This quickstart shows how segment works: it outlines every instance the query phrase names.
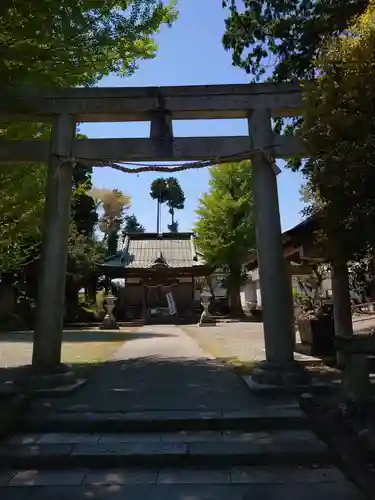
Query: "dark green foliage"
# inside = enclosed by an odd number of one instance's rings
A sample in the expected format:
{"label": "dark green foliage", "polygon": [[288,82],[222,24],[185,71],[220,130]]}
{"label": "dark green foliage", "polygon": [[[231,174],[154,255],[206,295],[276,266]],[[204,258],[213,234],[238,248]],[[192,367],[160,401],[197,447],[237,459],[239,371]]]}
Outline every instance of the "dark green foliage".
{"label": "dark green foliage", "polygon": [[241,161],[243,162],[223,164],[210,169],[210,191],[201,197],[197,213],[199,218],[195,228],[197,234],[199,247],[202,252],[207,263],[213,267],[217,268],[226,273],[225,286],[228,288],[232,313],[237,316],[243,314],[240,299],[240,286],[246,282],[246,273],[243,265],[251,251],[256,247],[252,187],[252,170],[250,161]]}
{"label": "dark green foliage", "polygon": [[169,208],[169,212],[171,215],[171,223],[167,228],[172,232],[178,232],[178,223],[174,220],[175,210],[180,210],[184,208],[185,196],[183,191],[177,179],[173,177],[168,178],[158,178],[153,181],[151,185],[150,194],[151,198],[156,199],[158,204],[157,209],[157,232],[160,232],[160,212],[162,204],[166,203]]}
{"label": "dark green foliage", "polygon": [[304,166],[304,171],[309,180],[313,196],[321,201],[321,210],[324,215],[324,228],[329,240],[336,240],[340,249],[347,259],[358,258],[367,253],[369,247],[375,247],[375,197],[374,192],[375,172],[373,166],[375,123],[373,109],[375,105],[375,67],[373,58],[375,47],[375,27],[374,22],[375,4],[372,0],[371,7],[348,28],[352,36],[342,35],[326,47],[317,63],[317,68],[321,76],[310,87],[305,97],[305,109],[304,122],[302,130],[309,153],[310,159]]}
{"label": "dark green foliage", "polygon": [[72,203],[72,217],[76,228],[78,232],[91,237],[93,235],[95,227],[98,221],[98,216],[94,199],[88,194],[92,186],[92,167],[83,166],[78,164],[74,169],[73,184],[74,193]]}
{"label": "dark green foliage", "polygon": [[223,43],[225,48],[232,51],[233,65],[244,69],[255,81],[259,81],[269,69],[273,69],[271,79],[282,82],[297,79],[307,79],[315,77],[315,69],[314,62],[319,52],[322,43],[346,29],[353,16],[363,13],[368,4],[368,0],[222,0],[223,7],[227,9],[229,14],[225,24],[225,33],[223,37]]}
{"label": "dark green foliage", "polygon": [[145,228],[140,223],[137,218],[138,217],[134,214],[130,215],[125,216],[124,220],[125,224],[123,228],[123,233],[143,233],[145,232]]}

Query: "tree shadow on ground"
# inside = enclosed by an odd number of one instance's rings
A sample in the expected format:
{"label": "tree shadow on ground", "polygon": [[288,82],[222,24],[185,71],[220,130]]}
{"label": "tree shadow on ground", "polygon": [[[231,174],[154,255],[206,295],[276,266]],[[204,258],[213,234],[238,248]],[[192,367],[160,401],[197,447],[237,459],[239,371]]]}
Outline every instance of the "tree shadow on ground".
{"label": "tree shadow on ground", "polygon": [[[80,389],[63,397],[57,398],[40,398],[34,402],[33,409],[42,414],[51,412],[68,413],[81,412],[104,413],[151,411],[180,411],[211,410],[218,411],[247,410],[258,401],[254,398],[242,378],[236,375],[233,369],[216,360],[208,359],[171,358],[165,357],[152,356],[118,361],[111,361],[93,364],[88,382]],[[78,372],[82,369],[82,365],[74,365]]]}
{"label": "tree shadow on ground", "polygon": [[[71,343],[76,342],[105,342],[128,341],[140,339],[148,339],[154,337],[158,337],[162,338],[169,337],[172,335],[160,333],[139,332],[127,330],[98,330],[96,331],[84,329],[78,329],[76,330],[64,330],[63,335],[63,341]],[[18,332],[0,333],[0,342],[21,343],[32,343],[34,335],[32,331],[27,332]]]}

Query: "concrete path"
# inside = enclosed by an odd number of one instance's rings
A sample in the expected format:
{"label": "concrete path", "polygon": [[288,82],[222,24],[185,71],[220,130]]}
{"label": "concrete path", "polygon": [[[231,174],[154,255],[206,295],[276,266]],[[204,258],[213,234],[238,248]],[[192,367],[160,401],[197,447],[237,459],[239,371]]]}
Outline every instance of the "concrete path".
{"label": "concrete path", "polygon": [[112,362],[103,363],[94,373],[85,387],[65,398],[45,399],[35,402],[34,408],[56,411],[91,411],[95,412],[116,411],[187,410],[197,411],[208,410],[226,411],[248,409],[256,402],[251,396],[243,381],[229,369],[206,355],[196,342],[178,327],[169,325],[163,326],[146,326],[139,329],[116,353]]}
{"label": "concrete path", "polygon": [[175,359],[182,358],[195,360],[202,359],[206,359],[211,356],[204,352],[193,339],[190,338],[185,332],[175,325],[152,325],[142,327],[138,330],[134,341],[124,343],[122,347],[115,353],[114,360],[127,360],[139,358],[170,359]]}

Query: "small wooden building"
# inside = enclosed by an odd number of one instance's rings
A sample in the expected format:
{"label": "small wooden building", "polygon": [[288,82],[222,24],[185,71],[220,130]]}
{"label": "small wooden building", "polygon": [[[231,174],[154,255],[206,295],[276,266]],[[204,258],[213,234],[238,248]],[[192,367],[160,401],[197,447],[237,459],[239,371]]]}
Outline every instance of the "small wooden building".
{"label": "small wooden building", "polygon": [[[287,269],[293,282],[295,277],[306,276],[311,275],[313,271],[312,266],[321,263],[325,263],[329,260],[315,240],[315,234],[320,228],[320,221],[319,216],[313,216],[306,219],[289,230],[284,232],[282,236],[283,242],[284,257],[287,263]],[[261,307],[261,286],[258,268],[258,263],[257,254],[254,250],[249,256],[245,264],[248,271],[248,282],[242,287],[241,294],[241,300],[243,307],[247,307],[247,304],[256,305]],[[323,284],[323,288],[330,293],[331,287],[331,281],[329,273]]]}
{"label": "small wooden building", "polygon": [[120,320],[129,320],[141,318],[147,321],[172,318],[189,319],[195,316],[195,309],[199,308],[200,284],[202,277],[209,275],[210,271],[197,250],[193,233],[126,233],[120,250],[114,255],[106,259],[102,266],[103,272],[110,278],[123,278],[125,286],[119,287],[119,294],[116,306],[116,317]]}

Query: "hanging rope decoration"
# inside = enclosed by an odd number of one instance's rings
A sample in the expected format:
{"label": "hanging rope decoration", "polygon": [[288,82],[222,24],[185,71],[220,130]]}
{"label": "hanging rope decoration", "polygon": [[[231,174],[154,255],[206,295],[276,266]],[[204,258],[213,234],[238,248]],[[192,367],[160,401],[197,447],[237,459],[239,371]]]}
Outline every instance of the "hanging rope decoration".
{"label": "hanging rope decoration", "polygon": [[178,283],[164,284],[166,285],[161,284],[153,285],[149,285],[145,283],[143,283],[143,287],[144,286],[147,288],[161,288],[159,287],[169,288],[174,287],[178,285]]}
{"label": "hanging rope decoration", "polygon": [[75,158],[75,161],[80,163],[89,164],[96,167],[110,167],[125,173],[136,174],[147,172],[175,172],[188,170],[205,168],[227,162],[240,160],[249,159],[257,152],[262,152],[267,159],[272,165],[276,165],[275,161],[268,150],[273,148],[277,145],[273,144],[274,145],[261,149],[251,149],[223,157],[218,157],[208,160],[185,163],[177,163],[158,165],[147,165],[143,163],[121,162],[122,163],[103,160],[104,159],[99,160],[83,158]]}

